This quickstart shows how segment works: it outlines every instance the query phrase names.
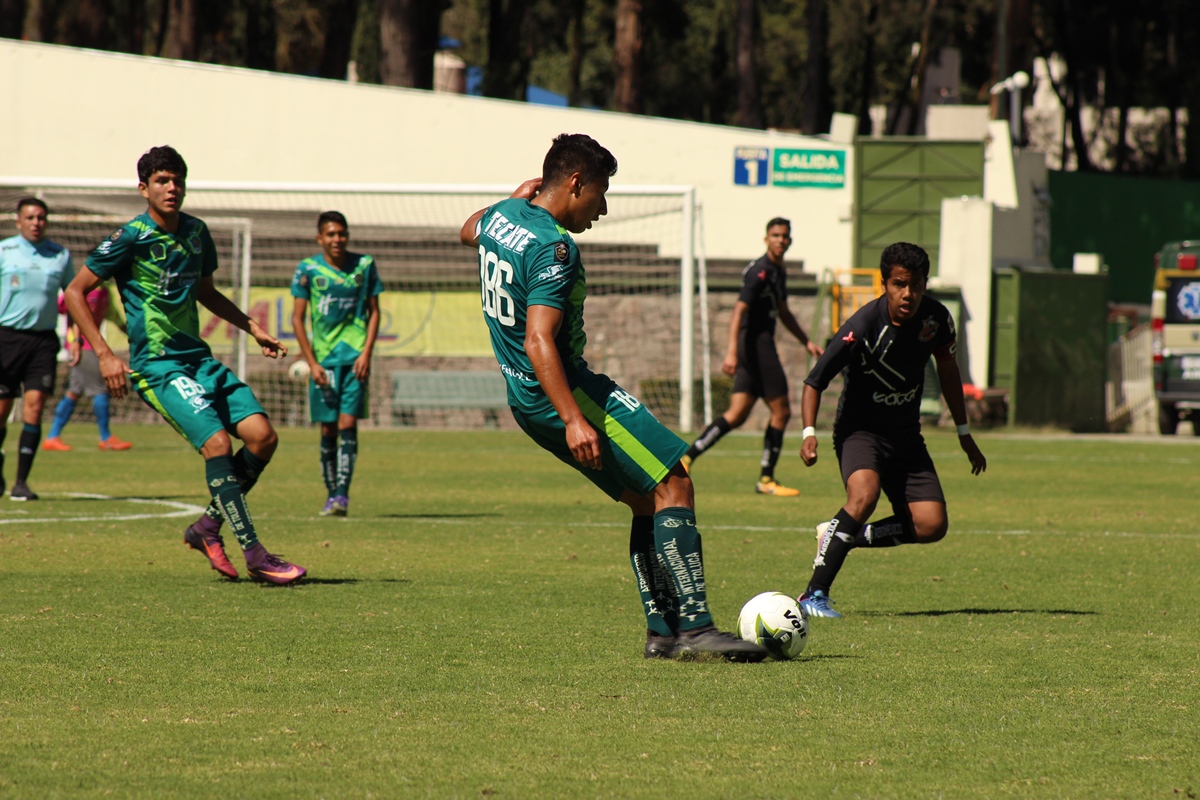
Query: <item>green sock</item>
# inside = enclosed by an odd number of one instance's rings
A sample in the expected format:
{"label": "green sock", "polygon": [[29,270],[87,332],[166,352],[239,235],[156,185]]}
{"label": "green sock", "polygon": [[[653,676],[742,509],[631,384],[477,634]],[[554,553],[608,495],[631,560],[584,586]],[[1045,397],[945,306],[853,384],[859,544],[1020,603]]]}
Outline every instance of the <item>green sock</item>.
{"label": "green sock", "polygon": [[673,583],[678,604],[679,630],[684,631],[710,626],[714,624],[707,605],[701,541],[701,537],[696,526],[694,513],[691,509],[677,507],[659,510],[654,517],[654,540],[657,558]]}
{"label": "green sock", "polygon": [[327,491],[328,497],[332,498],[336,495],[337,483],[337,435],[327,436],[322,434],[320,441],[320,462],[322,475]]}
{"label": "green sock", "polygon": [[341,441],[337,453],[337,468],[335,496],[348,497],[349,490],[357,457],[357,429],[352,428],[340,430]]}
{"label": "green sock", "polygon": [[[256,484],[262,472],[269,462],[257,456],[246,447],[242,447],[232,458],[233,466],[238,483],[242,490],[243,494],[247,494]],[[219,524],[223,521],[224,517],[218,504],[214,498],[205,511],[205,515]]]}
{"label": "green sock", "polygon": [[659,565],[654,546],[654,521],[652,516],[633,516],[630,537],[630,554],[631,564],[636,578],[648,629],[661,636],[674,636],[678,620],[670,579]]}
{"label": "green sock", "polygon": [[234,458],[230,456],[218,456],[206,460],[206,480],[215,505],[220,509],[223,517],[235,535],[242,549],[247,550],[258,543],[254,525],[246,504],[244,491],[239,483],[234,464]]}

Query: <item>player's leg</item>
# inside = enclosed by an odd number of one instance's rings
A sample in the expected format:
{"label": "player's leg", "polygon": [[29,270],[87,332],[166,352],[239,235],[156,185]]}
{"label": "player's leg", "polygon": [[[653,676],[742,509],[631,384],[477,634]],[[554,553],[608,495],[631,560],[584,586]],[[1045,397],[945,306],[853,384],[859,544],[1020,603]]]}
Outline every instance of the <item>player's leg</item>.
{"label": "player's leg", "polygon": [[333,507],[333,500],[336,494],[337,480],[338,430],[336,422],[319,422],[320,439],[319,452],[321,473],[327,494],[327,502],[319,515],[326,516],[335,514]]}
{"label": "player's leg", "polygon": [[35,500],[39,497],[27,485],[27,480],[40,444],[42,429],[42,417],[47,397],[53,394],[56,382],[57,358],[60,342],[56,333],[50,331],[25,337],[28,356],[21,378],[24,387],[23,404],[23,426],[19,441],[18,464],[13,486],[10,491],[10,500]]}
{"label": "player's leg", "polygon": [[[0,496],[5,491],[6,483],[3,470],[4,464],[4,444],[7,433],[7,421],[13,405],[13,400],[11,396],[4,396],[0,394]],[[0,393],[5,392],[1,375],[0,376]]]}
{"label": "player's leg", "polygon": [[343,516],[347,513],[349,504],[349,492],[357,459],[358,449],[357,420],[369,416],[368,395],[368,387],[355,376],[352,364],[337,368],[339,374],[339,411],[337,424],[340,441],[337,456],[337,467],[335,493],[335,505]]}
{"label": "player's leg", "polygon": [[689,468],[693,461],[716,444],[726,434],[742,425],[748,417],[757,399],[756,395],[748,391],[737,391],[735,386],[735,392],[731,395],[729,408],[711,423],[690,446],[683,459],[684,466]]}
{"label": "player's leg", "polygon": [[99,436],[98,445],[101,450],[110,451],[124,451],[132,448],[132,443],[121,439],[112,433],[109,426],[110,420],[110,401],[108,389],[100,372],[98,358],[91,349],[83,349],[80,362],[73,374],[77,371],[81,374],[81,393],[90,396]]}
{"label": "player's leg", "polygon": [[327,493],[327,499],[323,509],[319,512],[320,516],[339,516],[343,514],[343,509],[339,508],[335,502],[337,490],[339,397],[336,389],[337,383],[337,372],[335,367],[324,367],[330,382],[330,386],[319,386],[309,377],[309,398],[310,420],[319,425],[320,433],[319,453],[321,474]]}
{"label": "player's leg", "polygon": [[629,506],[633,514],[631,525],[629,548],[630,559],[646,619],[647,637],[644,653],[645,658],[667,658],[673,656],[678,628],[678,614],[672,583],[657,557],[654,540],[654,503],[653,498],[625,489],[619,500]]}
{"label": "player's leg", "polygon": [[79,365],[71,368],[68,379],[68,388],[56,407],[49,434],[42,443],[42,449],[54,451],[71,451],[71,447],[61,440],[61,433],[69,421],[76,407],[78,399],[83,395],[83,377],[79,372]]}
{"label": "player's leg", "polygon": [[948,526],[945,499],[934,465],[920,434],[895,444],[895,456],[889,463],[884,481],[883,490],[892,502],[893,514],[887,518],[865,525],[855,538],[853,547],[893,547],[901,544],[932,543],[944,539]]}
{"label": "player's leg", "polygon": [[787,394],[783,393],[764,400],[771,412],[771,417],[764,434],[762,458],[760,463],[761,472],[756,491],[760,493],[781,497],[794,497],[800,494],[799,490],[779,484],[775,478],[774,471],[782,450],[786,427],[791,417],[790,401]]}
{"label": "player's leg", "polygon": [[21,376],[23,372],[24,357],[18,350],[19,339],[16,331],[6,328],[0,327],[0,496],[5,491],[6,485],[4,473],[4,445],[7,434],[7,423],[14,404],[14,399],[21,390]]}

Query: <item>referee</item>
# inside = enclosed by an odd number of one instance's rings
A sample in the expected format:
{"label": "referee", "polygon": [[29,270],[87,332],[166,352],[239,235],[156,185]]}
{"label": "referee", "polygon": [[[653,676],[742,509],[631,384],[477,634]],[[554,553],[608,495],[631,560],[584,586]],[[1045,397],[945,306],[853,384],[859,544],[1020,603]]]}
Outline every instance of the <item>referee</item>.
{"label": "referee", "polygon": [[709,426],[691,446],[682,461],[686,467],[727,433],[745,423],[757,399],[762,398],[772,412],[764,437],[760,478],[755,487],[757,493],[781,497],[798,496],[800,491],[779,484],[774,478],[774,469],[781,451],[785,429],[791,417],[787,379],[776,348],[775,331],[777,318],[815,357],[820,357],[824,350],[809,338],[788,307],[784,256],[792,243],[790,220],[778,217],[768,221],[766,228],[766,254],[746,267],[741,292],[733,310],[729,333],[729,345],[722,367],[726,374],[735,377],[729,409]]}
{"label": "referee", "polygon": [[[68,249],[45,238],[48,222],[48,210],[45,202],[33,197],[25,197],[17,201],[17,235],[0,242],[0,447],[4,442],[7,432],[7,421],[16,395],[23,390],[23,427],[20,435],[16,477],[10,493],[10,501],[38,500],[26,483],[41,437],[41,419],[46,400],[54,390],[60,342],[56,330],[58,292],[69,284],[75,273]],[[5,488],[3,451],[0,451],[0,495]]]}

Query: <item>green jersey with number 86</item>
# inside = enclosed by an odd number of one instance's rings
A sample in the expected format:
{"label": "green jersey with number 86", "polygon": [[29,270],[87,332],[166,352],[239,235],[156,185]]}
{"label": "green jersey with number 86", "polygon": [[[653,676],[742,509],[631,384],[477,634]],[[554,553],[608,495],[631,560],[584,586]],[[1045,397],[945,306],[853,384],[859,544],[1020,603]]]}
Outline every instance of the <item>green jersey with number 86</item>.
{"label": "green jersey with number 86", "polygon": [[544,407],[546,400],[525,350],[527,308],[538,304],[561,310],[565,316],[554,341],[572,389],[589,373],[583,355],[586,339],[583,327],[583,309],[586,292],[585,275],[577,247],[569,233],[546,210],[520,198],[508,198],[488,208],[477,225],[481,299],[493,349],[507,383],[508,403],[518,409],[532,410]]}

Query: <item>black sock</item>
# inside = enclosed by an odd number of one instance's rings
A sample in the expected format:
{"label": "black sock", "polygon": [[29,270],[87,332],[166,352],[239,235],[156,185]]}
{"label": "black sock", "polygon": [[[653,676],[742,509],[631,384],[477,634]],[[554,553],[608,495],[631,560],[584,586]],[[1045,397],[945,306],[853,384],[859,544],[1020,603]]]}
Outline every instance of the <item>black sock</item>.
{"label": "black sock", "polygon": [[661,636],[675,636],[678,618],[670,580],[657,560],[654,543],[654,520],[652,516],[634,516],[631,523],[630,544],[630,557],[646,619],[647,629]]}
{"label": "black sock", "polygon": [[779,458],[783,443],[784,435],[784,430],[768,426],[765,431],[761,464],[763,478],[773,479],[775,467]]}
{"label": "black sock", "polygon": [[732,429],[730,425],[723,416],[718,416],[715,421],[706,428],[699,438],[693,442],[686,455],[694,460],[701,454],[714,445],[726,434]]}
{"label": "black sock", "polygon": [[31,469],[40,442],[42,429],[40,424],[32,425],[25,422],[19,440],[18,464],[15,481],[20,484],[25,482]]}
{"label": "black sock", "polygon": [[327,490],[327,498],[332,498],[336,495],[337,481],[337,436],[336,431],[333,435],[327,436],[322,433],[320,440],[320,460],[322,476]]}
{"label": "black sock", "polygon": [[[3,447],[7,432],[6,420],[0,419],[0,484],[3,484],[4,451]],[[0,493],[3,493],[3,487],[0,485]]]}
{"label": "black sock", "polygon": [[[243,495],[249,492],[256,484],[259,477],[269,462],[257,456],[246,447],[242,447],[232,458],[233,467],[238,483],[242,490]],[[214,497],[204,514],[219,524],[224,520],[218,501]]]}
{"label": "black sock", "polygon": [[851,546],[854,548],[863,547],[873,548],[892,547],[903,544],[912,544],[917,542],[915,530],[912,525],[911,521],[897,516],[893,516],[865,525],[861,529],[855,536]]}
{"label": "black sock", "polygon": [[862,528],[862,523],[854,519],[842,508],[834,517],[824,539],[824,548],[819,552],[814,562],[813,574],[805,594],[810,594],[819,590],[828,594],[831,586],[851,549],[853,541]]}

